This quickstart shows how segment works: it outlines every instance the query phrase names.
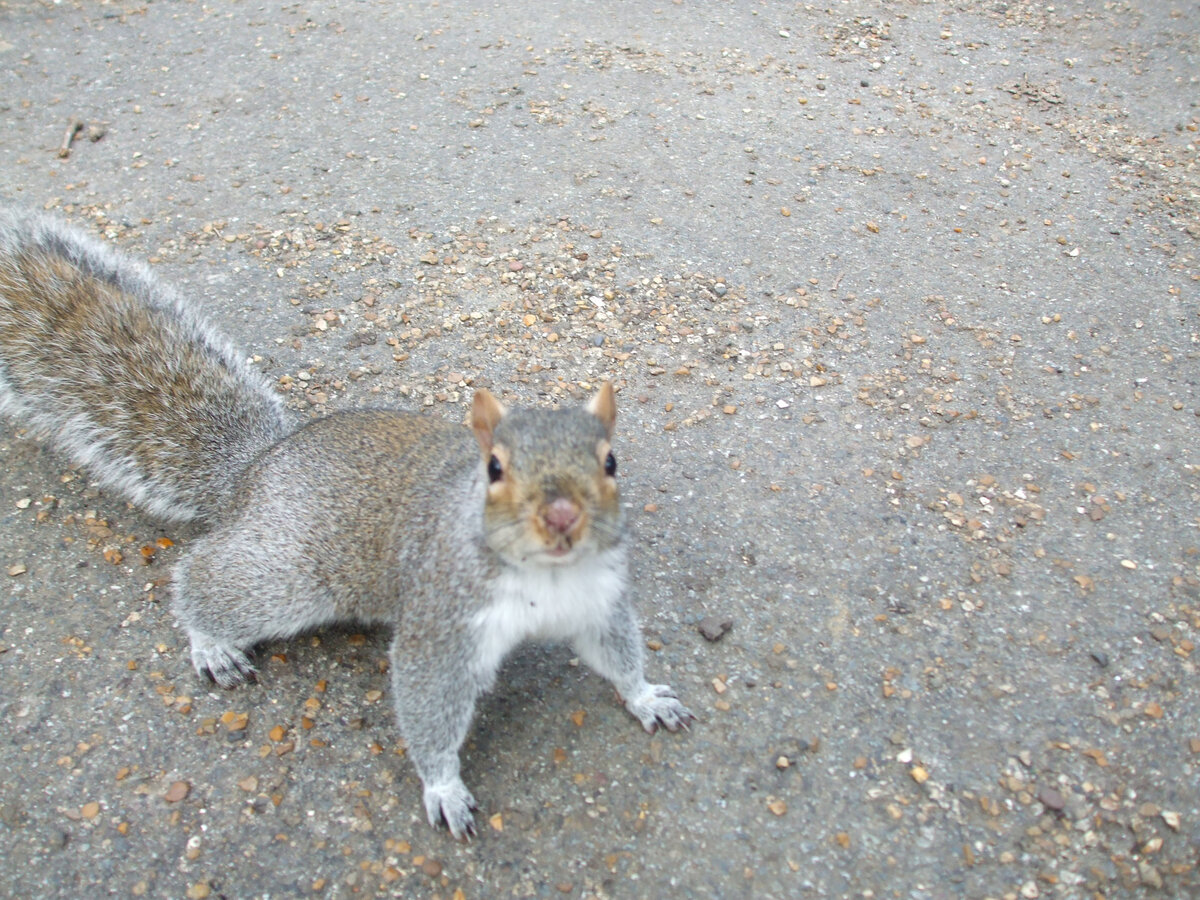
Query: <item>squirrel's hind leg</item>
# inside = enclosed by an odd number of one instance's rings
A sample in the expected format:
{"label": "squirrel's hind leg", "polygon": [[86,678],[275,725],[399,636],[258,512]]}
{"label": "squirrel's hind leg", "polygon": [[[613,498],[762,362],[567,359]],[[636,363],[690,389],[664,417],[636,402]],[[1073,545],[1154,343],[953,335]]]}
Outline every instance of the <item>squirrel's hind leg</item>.
{"label": "squirrel's hind leg", "polygon": [[244,546],[235,540],[223,540],[220,531],[201,537],[176,565],[173,574],[173,608],[179,623],[190,639],[192,661],[199,677],[210,678],[223,688],[231,688],[254,678],[257,672],[250,655],[254,646],[269,640],[290,637],[336,620],[331,603],[324,599],[320,591],[297,572],[280,571],[281,566],[263,568],[260,556],[246,555]]}

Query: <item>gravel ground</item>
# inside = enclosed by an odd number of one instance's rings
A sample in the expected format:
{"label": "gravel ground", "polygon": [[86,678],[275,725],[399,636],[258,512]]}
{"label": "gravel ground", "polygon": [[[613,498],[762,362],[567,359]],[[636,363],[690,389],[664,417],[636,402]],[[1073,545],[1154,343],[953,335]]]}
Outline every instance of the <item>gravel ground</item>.
{"label": "gravel ground", "polygon": [[0,198],[72,219],[144,259],[209,310],[304,412],[389,404],[460,420],[476,384],[517,403],[573,402],[606,377],[618,384],[621,472],[636,542],[635,572],[653,679],[670,681],[702,719],[689,734],[644,736],[603,684],[554,647],[518,652],[481,708],[464,756],[464,777],[482,804],[480,838],[463,846],[429,828],[387,704],[384,633],[336,631],[263,648],[259,684],[225,693],[196,680],[169,608],[169,567],[194,534],[154,523],[4,424],[0,478],[0,717],[0,893],[16,897],[343,897],[1166,898],[1200,893],[1200,717],[1194,649],[1200,627],[1199,272],[1200,7],[1187,2],[787,3],[358,3],[0,2]]}

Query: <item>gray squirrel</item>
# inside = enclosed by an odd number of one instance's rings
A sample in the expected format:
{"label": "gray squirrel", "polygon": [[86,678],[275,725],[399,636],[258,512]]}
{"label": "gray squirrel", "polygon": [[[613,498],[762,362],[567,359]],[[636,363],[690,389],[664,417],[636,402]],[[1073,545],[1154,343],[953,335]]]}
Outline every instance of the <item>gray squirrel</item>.
{"label": "gray squirrel", "polygon": [[526,638],[568,640],[583,661],[613,684],[627,708],[648,731],[685,728],[695,718],[668,686],[647,683],[643,673],[643,640],[627,593],[626,540],[611,443],[616,413],[614,390],[606,382],[583,408],[507,410],[487,389],[474,392],[469,429],[430,417],[386,410],[343,412],[296,427],[270,383],[202,318],[197,306],[163,285],[151,271],[99,241],[49,218],[0,209],[0,409],[109,487],[164,521],[199,523],[204,529],[173,570],[173,610],[190,641],[195,670],[230,688],[255,675],[253,646],[347,620],[391,627],[390,678],[398,726],[423,786],[427,818],[460,839],[474,835],[475,800],[461,779],[459,756],[478,697],[492,687],[504,656]]}

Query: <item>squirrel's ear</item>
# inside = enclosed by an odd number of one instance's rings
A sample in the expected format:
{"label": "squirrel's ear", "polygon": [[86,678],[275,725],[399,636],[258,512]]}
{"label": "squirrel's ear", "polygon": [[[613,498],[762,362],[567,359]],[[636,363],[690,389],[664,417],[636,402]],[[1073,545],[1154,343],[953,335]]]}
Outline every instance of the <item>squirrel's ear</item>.
{"label": "squirrel's ear", "polygon": [[488,390],[481,388],[476,391],[473,398],[471,414],[471,426],[478,442],[485,456],[491,453],[493,445],[493,431],[506,412],[504,407]]}
{"label": "squirrel's ear", "polygon": [[614,431],[616,414],[615,394],[611,382],[604,381],[596,394],[587,404],[586,410],[598,418],[604,426],[610,439]]}

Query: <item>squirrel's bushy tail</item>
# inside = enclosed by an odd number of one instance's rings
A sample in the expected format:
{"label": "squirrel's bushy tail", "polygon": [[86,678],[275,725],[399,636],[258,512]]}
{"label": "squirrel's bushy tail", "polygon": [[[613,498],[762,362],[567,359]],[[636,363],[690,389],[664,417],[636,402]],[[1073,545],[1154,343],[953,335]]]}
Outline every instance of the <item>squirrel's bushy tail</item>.
{"label": "squirrel's bushy tail", "polygon": [[0,210],[0,410],[87,469],[101,485],[117,490],[148,512],[174,521],[213,520],[230,499],[239,473],[262,451],[289,431],[282,403],[270,385],[193,307],[164,285],[146,267],[118,254],[100,241],[47,218]]}

